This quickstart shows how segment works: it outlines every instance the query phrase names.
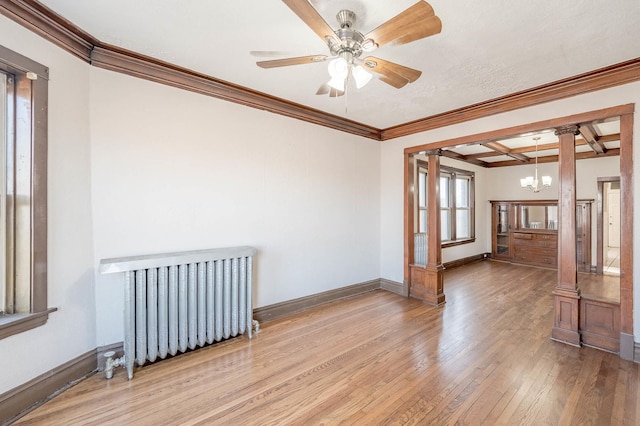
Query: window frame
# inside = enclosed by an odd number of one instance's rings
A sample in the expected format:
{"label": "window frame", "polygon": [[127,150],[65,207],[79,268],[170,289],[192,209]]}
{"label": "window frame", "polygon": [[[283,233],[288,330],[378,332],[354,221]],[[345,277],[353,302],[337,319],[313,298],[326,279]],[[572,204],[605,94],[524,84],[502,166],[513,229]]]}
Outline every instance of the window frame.
{"label": "window frame", "polygon": [[[440,210],[441,214],[446,210],[449,221],[449,234],[452,238],[448,240],[441,240],[441,248],[445,248],[460,245],[472,243],[476,241],[475,234],[475,173],[471,171],[441,165],[439,179],[445,175],[449,178],[448,189],[448,206],[441,206]],[[426,194],[421,194],[422,189],[426,190],[426,185],[420,185],[423,173],[425,182],[428,171],[428,163],[421,160],[417,160],[416,165],[418,186],[417,197],[419,201],[422,196],[426,200],[423,206],[420,202],[416,202],[418,216],[417,214],[416,219],[417,223],[416,229],[420,230],[424,228],[425,232],[428,230],[428,223],[422,224],[420,220],[420,212],[427,209],[428,198]],[[456,222],[458,210],[469,210],[469,237],[465,238],[456,238],[457,230],[457,224]],[[458,207],[458,201],[456,198],[456,180],[462,178],[469,181],[468,201],[469,207]]]}
{"label": "window frame", "polygon": [[19,201],[29,209],[15,214],[16,234],[13,242],[15,257],[11,262],[30,276],[24,285],[28,285],[28,312],[11,313],[0,316],[0,339],[43,325],[48,320],[48,314],[57,309],[48,307],[47,294],[47,161],[48,131],[48,86],[49,72],[48,68],[28,58],[0,45],[0,70],[13,76],[15,90],[13,103],[9,107],[9,117],[13,122],[13,133],[8,135],[7,144],[14,144],[15,170],[7,170],[7,177],[16,179],[15,189],[22,199],[25,195],[29,198]]}

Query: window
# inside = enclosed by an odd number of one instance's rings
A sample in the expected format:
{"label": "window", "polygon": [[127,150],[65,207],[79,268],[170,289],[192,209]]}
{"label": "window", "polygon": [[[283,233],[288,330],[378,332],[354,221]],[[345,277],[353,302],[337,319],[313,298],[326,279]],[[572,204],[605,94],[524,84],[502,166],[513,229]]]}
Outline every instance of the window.
{"label": "window", "polygon": [[52,310],[47,307],[47,121],[48,72],[47,68],[0,45],[0,229],[0,339],[44,324]]}
{"label": "window", "polygon": [[[474,226],[474,173],[441,165],[439,178],[440,192],[440,218],[442,247],[462,243],[475,241]],[[418,232],[423,233],[428,232],[427,215],[427,206],[428,202],[427,189],[427,167],[425,162],[418,162],[418,183],[417,208]]]}

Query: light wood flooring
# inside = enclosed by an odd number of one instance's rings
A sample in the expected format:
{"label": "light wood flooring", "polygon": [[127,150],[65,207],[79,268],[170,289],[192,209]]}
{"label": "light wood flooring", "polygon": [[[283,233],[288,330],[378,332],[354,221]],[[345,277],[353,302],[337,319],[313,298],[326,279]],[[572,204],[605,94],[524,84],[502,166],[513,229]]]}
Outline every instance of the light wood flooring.
{"label": "light wood flooring", "polygon": [[553,319],[551,293],[556,281],[557,271],[498,262],[484,261],[445,272],[446,306],[437,308],[381,290],[348,298],[261,325],[264,330],[251,341],[242,337],[137,369],[133,381],[126,381],[126,372],[120,368],[110,382],[101,373],[88,378],[22,418],[17,424],[60,425],[332,425],[418,424],[423,425],[467,424],[508,425],[638,425],[640,421],[640,388],[639,365],[622,360],[616,355],[590,348],[576,348],[549,340]]}

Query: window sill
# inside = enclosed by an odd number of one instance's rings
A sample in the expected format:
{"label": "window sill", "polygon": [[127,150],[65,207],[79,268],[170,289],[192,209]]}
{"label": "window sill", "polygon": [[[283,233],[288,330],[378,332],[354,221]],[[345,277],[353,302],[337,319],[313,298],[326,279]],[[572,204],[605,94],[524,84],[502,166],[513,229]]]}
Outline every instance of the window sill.
{"label": "window sill", "polygon": [[471,238],[469,239],[459,240],[447,242],[441,244],[441,248],[445,248],[462,245],[466,244],[473,243],[475,242],[475,238]]}
{"label": "window sill", "polygon": [[43,325],[47,322],[49,314],[56,311],[58,308],[51,308],[42,312],[26,314],[13,314],[4,316],[0,316],[0,340],[15,334],[21,333]]}

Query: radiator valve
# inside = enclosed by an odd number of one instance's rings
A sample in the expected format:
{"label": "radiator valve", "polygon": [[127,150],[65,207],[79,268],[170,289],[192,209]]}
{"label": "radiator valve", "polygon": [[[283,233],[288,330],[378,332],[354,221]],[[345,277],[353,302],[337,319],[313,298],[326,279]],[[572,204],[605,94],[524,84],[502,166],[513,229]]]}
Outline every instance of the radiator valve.
{"label": "radiator valve", "polygon": [[112,351],[106,351],[103,356],[106,358],[105,369],[105,375],[106,379],[111,379],[113,376],[113,369],[120,366],[124,366],[125,362],[124,361],[124,356],[117,358],[113,358],[116,352]]}
{"label": "radiator valve", "polygon": [[254,330],[254,333],[257,334],[261,332],[260,325],[258,321],[257,320],[253,320],[252,322]]}

